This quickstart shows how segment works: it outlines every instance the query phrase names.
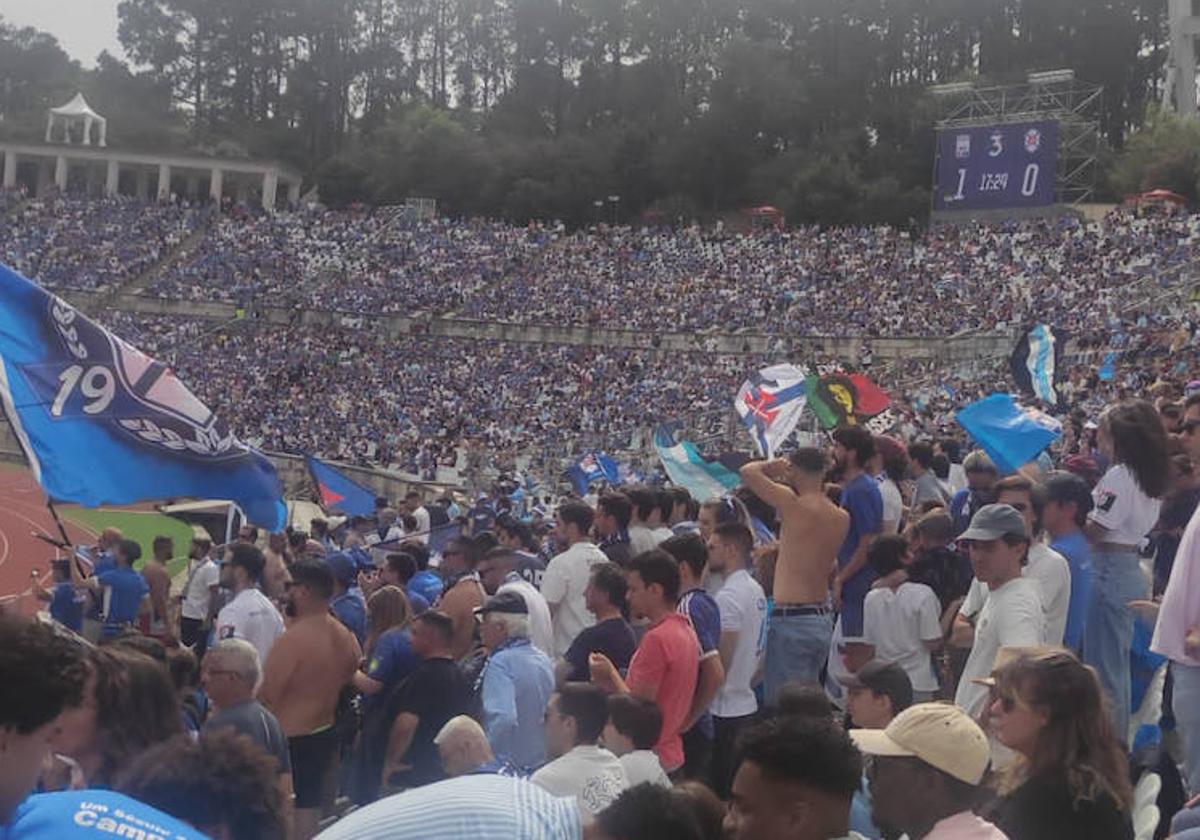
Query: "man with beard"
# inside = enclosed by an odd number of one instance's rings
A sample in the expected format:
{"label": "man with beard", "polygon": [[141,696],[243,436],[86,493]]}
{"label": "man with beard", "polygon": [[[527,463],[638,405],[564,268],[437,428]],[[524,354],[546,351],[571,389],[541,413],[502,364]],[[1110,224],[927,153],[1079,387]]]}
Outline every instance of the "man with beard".
{"label": "man with beard", "polygon": [[232,591],[233,596],[217,615],[215,639],[240,638],[250,642],[257,649],[261,661],[265,662],[275,641],[284,631],[283,621],[274,605],[258,588],[265,564],[265,559],[261,551],[253,545],[238,542],[230,546],[220,570],[220,585]]}
{"label": "man with beard", "polygon": [[340,691],[351,681],[363,654],[353,634],[330,613],[334,577],[328,566],[318,561],[302,560],[293,565],[285,610],[294,620],[273,647],[265,664],[263,681],[258,693],[259,700],[276,716],[288,741],[295,795],[294,837],[306,840],[315,834],[322,806],[332,795],[339,738],[334,723]]}

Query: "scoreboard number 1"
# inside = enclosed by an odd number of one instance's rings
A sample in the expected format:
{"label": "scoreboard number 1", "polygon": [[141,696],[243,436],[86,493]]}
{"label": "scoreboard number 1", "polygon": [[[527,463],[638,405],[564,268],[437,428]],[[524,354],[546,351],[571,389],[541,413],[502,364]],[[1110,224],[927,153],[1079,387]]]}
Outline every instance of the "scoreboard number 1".
{"label": "scoreboard number 1", "polygon": [[947,201],[960,201],[965,199],[964,191],[967,173],[967,168],[958,168],[958,185],[956,193],[948,198]]}

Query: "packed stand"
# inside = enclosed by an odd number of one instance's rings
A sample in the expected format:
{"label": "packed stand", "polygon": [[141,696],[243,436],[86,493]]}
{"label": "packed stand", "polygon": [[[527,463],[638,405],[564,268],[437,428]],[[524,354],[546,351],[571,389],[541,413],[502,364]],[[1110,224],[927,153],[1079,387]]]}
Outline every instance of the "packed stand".
{"label": "packed stand", "polygon": [[173,203],[152,204],[125,198],[93,199],[69,196],[54,196],[29,200],[7,214],[0,214],[0,261],[49,288],[111,291],[157,265],[206,220],[209,210]]}

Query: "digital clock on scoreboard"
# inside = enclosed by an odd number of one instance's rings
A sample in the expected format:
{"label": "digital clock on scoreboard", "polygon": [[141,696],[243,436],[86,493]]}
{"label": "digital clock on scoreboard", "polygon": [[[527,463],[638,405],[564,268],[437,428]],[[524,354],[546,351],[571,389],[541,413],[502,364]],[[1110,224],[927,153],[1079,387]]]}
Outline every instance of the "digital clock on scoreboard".
{"label": "digital clock on scoreboard", "polygon": [[940,211],[1015,208],[1044,206],[1054,203],[1057,168],[1058,124],[1052,120],[939,130],[933,210]]}

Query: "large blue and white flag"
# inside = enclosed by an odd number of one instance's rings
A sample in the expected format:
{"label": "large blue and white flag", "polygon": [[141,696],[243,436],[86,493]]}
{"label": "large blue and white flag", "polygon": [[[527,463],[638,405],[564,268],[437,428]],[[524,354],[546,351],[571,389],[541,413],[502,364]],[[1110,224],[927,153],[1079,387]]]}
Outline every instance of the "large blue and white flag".
{"label": "large blue and white flag", "polygon": [[987,454],[1002,476],[1014,473],[1022,466],[1034,459],[1062,435],[1062,426],[1058,421],[1039,411],[1019,407],[1011,394],[993,394],[959,410],[954,418]]}
{"label": "large blue and white flag", "polygon": [[586,454],[575,464],[567,470],[568,475],[577,494],[581,496],[586,495],[591,482],[603,480],[615,485],[619,479],[619,469],[616,461],[603,452],[591,452]]}
{"label": "large blue and white flag", "polygon": [[702,501],[721,496],[740,485],[740,476],[717,461],[707,461],[690,441],[675,441],[669,429],[660,425],[655,433],[654,440],[655,449],[671,482],[688,490],[692,497]]}
{"label": "large blue and white flag", "polygon": [[22,276],[0,264],[0,399],[41,486],[52,499],[73,502],[89,507],[182,497],[233,500],[253,523],[278,532],[286,525],[286,511],[276,470],[267,458],[239,441],[216,415],[189,391],[167,366],[144,354]]}
{"label": "large blue and white flag", "polygon": [[743,423],[749,430],[759,454],[767,458],[772,458],[783,442],[794,430],[798,424],[807,402],[805,388],[806,372],[790,364],[778,364],[756,372],[742,384],[734,400],[734,406]]}
{"label": "large blue and white flag", "polygon": [[1033,394],[1048,405],[1056,406],[1060,399],[1056,389],[1057,379],[1060,370],[1062,353],[1068,338],[1067,333],[1043,324],[1036,324],[1021,336],[1010,357],[1010,373],[1024,392]]}

